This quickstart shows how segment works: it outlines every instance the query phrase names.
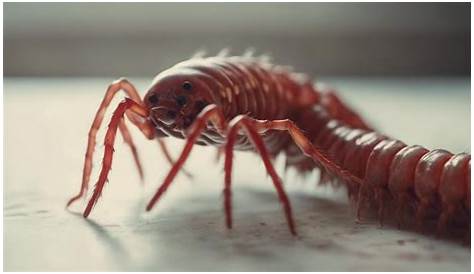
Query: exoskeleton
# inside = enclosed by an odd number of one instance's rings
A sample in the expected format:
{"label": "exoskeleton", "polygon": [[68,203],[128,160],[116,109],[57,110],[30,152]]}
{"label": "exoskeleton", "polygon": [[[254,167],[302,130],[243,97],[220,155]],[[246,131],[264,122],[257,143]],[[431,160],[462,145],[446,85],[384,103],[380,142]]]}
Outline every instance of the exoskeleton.
{"label": "exoskeleton", "polygon": [[[118,129],[131,148],[140,173],[142,169],[130,134],[124,122],[125,117],[142,132],[147,139],[157,139],[172,167],[165,179],[145,209],[151,210],[170,185],[176,175],[182,168],[194,145],[208,145],[218,147],[225,156],[224,206],[227,227],[232,228],[231,175],[234,150],[253,151],[259,154],[272,181],[283,206],[290,232],[296,234],[291,207],[280,178],[273,167],[271,159],[282,153],[286,155],[286,165],[303,172],[318,168],[321,172],[321,181],[336,180],[346,186],[351,200],[356,202],[359,213],[365,201],[376,205],[381,223],[387,206],[386,200],[392,201],[389,206],[396,210],[399,223],[406,207],[413,205],[419,225],[431,214],[435,214],[440,232],[447,228],[450,221],[470,223],[470,155],[465,153],[453,154],[444,150],[430,150],[416,145],[409,145],[376,132],[333,91],[317,86],[305,75],[292,72],[285,67],[275,65],[264,59],[250,56],[217,56],[211,57],[197,57],[181,62],[157,75],[153,81],[143,100],[133,85],[125,79],[120,79],[110,85],[93,121],[89,134],[80,193],[69,201],[68,205],[86,194],[90,178],[96,135],[102,123],[105,112],[109,104],[118,91],[123,90],[127,96],[117,107],[110,121],[104,142],[105,148],[101,172],[92,196],[84,212],[85,217],[89,216],[102,191],[112,164],[113,146]],[[169,155],[163,140],[167,135],[187,140],[178,160],[174,161]]]}

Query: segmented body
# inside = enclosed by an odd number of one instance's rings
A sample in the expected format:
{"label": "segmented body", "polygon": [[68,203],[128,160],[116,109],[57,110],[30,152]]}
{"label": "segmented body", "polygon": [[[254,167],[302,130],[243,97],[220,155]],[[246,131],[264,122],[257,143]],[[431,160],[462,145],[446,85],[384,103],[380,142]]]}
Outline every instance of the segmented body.
{"label": "segmented body", "polygon": [[[436,150],[430,151],[420,146],[409,146],[399,141],[372,131],[363,120],[339,99],[334,93],[321,91],[306,77],[289,72],[284,68],[254,59],[238,57],[214,57],[183,62],[170,69],[169,74],[179,74],[187,69],[210,87],[208,97],[212,98],[211,102],[223,107],[225,117],[229,120],[238,115],[245,114],[255,119],[268,120],[290,119],[301,129],[317,148],[321,150],[336,164],[362,180],[363,184],[349,186],[351,195],[356,195],[360,198],[375,198],[367,195],[377,195],[380,211],[379,217],[383,218],[384,199],[388,196],[395,200],[393,204],[397,211],[402,211],[404,206],[412,204],[417,208],[417,216],[421,221],[433,208],[441,212],[440,222],[446,222],[448,217],[461,219],[469,217],[470,181],[470,155],[463,153],[454,155],[444,150]],[[287,166],[292,166],[303,172],[319,166],[309,158],[292,142],[287,134],[279,132],[269,132],[265,138],[266,145],[272,155],[284,152],[287,157]],[[226,139],[209,129],[203,133],[201,141],[209,145],[223,144]],[[249,142],[243,141],[235,148],[243,150],[254,149]]]}
{"label": "segmented body", "polygon": [[[264,120],[273,120],[288,119],[293,121],[301,128],[305,130],[308,126],[308,120],[315,117],[305,117],[308,112],[312,115],[314,106],[320,106],[324,108],[328,115],[334,119],[338,119],[349,125],[360,128],[369,129],[364,121],[356,114],[341,102],[333,92],[323,93],[315,89],[312,81],[302,74],[290,73],[287,68],[274,65],[256,58],[236,57],[211,57],[202,59],[193,59],[179,63],[155,77],[154,84],[169,76],[186,75],[187,79],[192,78],[194,82],[201,82],[206,88],[200,90],[204,105],[215,104],[221,108],[228,122],[238,115],[246,115],[255,119]],[[274,131],[264,135],[266,145],[270,153],[275,156],[289,147],[289,135]],[[204,130],[199,138],[199,144],[214,145],[223,145],[226,139],[211,128]],[[168,129],[159,121],[154,120],[157,130],[164,131],[168,134],[181,138],[185,138],[181,129],[177,131]],[[239,150],[250,150],[254,147],[242,136],[241,141],[234,147]],[[185,123],[185,127],[190,125],[195,117],[186,117],[190,120]],[[300,151],[299,156],[305,156]]]}
{"label": "segmented body", "polygon": [[[182,62],[159,74],[154,80],[143,102],[125,102],[117,110],[109,126],[110,137],[106,137],[106,146],[112,146],[120,117],[128,113],[127,108],[135,108],[134,113],[147,119],[144,126],[133,120],[142,130],[147,125],[154,127],[155,133],[144,133],[149,138],[168,136],[188,139],[189,143],[146,209],[151,208],[165,191],[189,154],[194,143],[222,147],[226,154],[226,182],[225,186],[227,225],[231,228],[230,211],[230,172],[232,164],[232,149],[258,151],[279,192],[280,199],[284,205],[290,229],[294,232],[289,204],[283,190],[279,184],[279,180],[265,154],[274,157],[281,153],[286,154],[286,165],[302,172],[320,168],[322,182],[337,180],[347,187],[350,198],[357,202],[359,210],[366,201],[377,208],[381,222],[387,207],[394,209],[400,223],[403,213],[413,205],[419,225],[429,216],[437,217],[439,230],[445,229],[450,221],[466,224],[470,223],[470,155],[465,153],[453,154],[444,150],[428,150],[420,146],[410,146],[372,130],[362,118],[339,99],[334,92],[320,88],[304,75],[293,73],[283,67],[252,57],[219,57],[197,58]],[[112,151],[104,155],[108,165],[104,166],[98,184],[99,190],[95,192],[84,215],[87,216],[98,198],[110,168]],[[239,132],[233,123],[241,123],[248,133]],[[265,148],[261,147],[255,134],[260,134]],[[214,115],[218,117],[217,121],[209,122]],[[81,187],[81,193],[70,201],[78,198],[86,187]],[[89,160],[86,155],[85,171]],[[102,105],[95,120],[103,110]],[[235,121],[239,117],[246,118]],[[233,138],[231,132],[237,134]]]}

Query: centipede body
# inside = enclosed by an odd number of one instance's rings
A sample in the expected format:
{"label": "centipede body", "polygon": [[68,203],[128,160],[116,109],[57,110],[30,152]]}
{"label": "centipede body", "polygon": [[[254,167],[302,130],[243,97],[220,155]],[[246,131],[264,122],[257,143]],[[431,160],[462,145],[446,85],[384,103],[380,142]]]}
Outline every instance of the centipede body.
{"label": "centipede body", "polygon": [[296,234],[290,203],[280,179],[272,165],[271,159],[282,153],[286,156],[286,166],[303,173],[316,169],[320,170],[320,183],[335,181],[346,187],[350,198],[356,206],[358,218],[364,205],[369,204],[383,224],[387,209],[395,212],[397,221],[400,225],[407,210],[413,214],[420,228],[428,217],[437,219],[439,232],[444,232],[454,224],[463,226],[467,229],[470,222],[470,154],[462,153],[454,154],[442,149],[430,150],[418,145],[408,145],[376,131],[341,99],[335,91],[315,85],[311,79],[305,75],[292,72],[285,67],[275,65],[264,59],[250,56],[215,56],[195,58],[179,63],[155,77],[143,101],[131,83],[123,79],[111,84],[97,113],[90,132],[80,193],[69,201],[69,205],[87,192],[96,133],[102,122],[104,113],[113,96],[120,90],[124,90],[129,97],[118,106],[110,122],[105,141],[106,150],[101,173],[92,197],[84,213],[87,218],[100,195],[112,163],[113,145],[118,127],[132,149],[139,168],[140,164],[131,139],[124,124],[125,116],[150,139],[157,139],[162,142],[163,137],[170,136],[186,139],[186,145],[177,161],[170,160],[172,169],[147,206],[149,211],[165,192],[181,169],[194,144],[218,147],[225,155],[224,205],[227,226],[232,228],[231,177],[233,150],[253,151],[260,155],[276,189],[292,233]]}

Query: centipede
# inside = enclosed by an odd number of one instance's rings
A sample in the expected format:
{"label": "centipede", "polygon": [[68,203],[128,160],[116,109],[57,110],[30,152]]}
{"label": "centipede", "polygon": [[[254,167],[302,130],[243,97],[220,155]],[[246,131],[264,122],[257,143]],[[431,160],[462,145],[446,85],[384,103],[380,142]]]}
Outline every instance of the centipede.
{"label": "centipede", "polygon": [[[133,84],[125,78],[120,78],[109,85],[95,116],[89,131],[80,191],[68,201],[67,207],[88,193],[97,135],[110,102],[122,90],[126,96],[117,106],[110,119],[104,141],[104,151],[101,169],[92,194],[83,213],[84,218],[88,217],[102,193],[112,166],[115,140],[118,130],[130,148],[140,175],[143,176],[142,166],[131,134],[125,122],[133,124],[149,140],[157,140],[171,167],[164,180],[146,206],[146,211],[150,211],[172,184],[178,172],[186,172],[183,167],[194,145],[213,146],[224,156],[224,175],[223,196],[226,227],[232,229],[232,176],[234,151],[250,151],[259,155],[278,195],[290,233],[297,235],[291,204],[282,182],[273,165],[273,160],[280,154],[285,155],[285,166],[303,174],[318,169],[321,184],[331,183],[345,187],[358,220],[367,208],[372,209],[382,226],[387,212],[391,212],[400,227],[408,213],[420,229],[427,220],[435,220],[437,233],[446,233],[453,227],[463,229],[467,234],[470,230],[470,179],[471,157],[467,152],[454,153],[441,149],[430,150],[420,145],[410,145],[378,132],[344,101],[335,90],[317,84],[305,74],[297,73],[285,66],[277,65],[264,56],[256,56],[250,53],[235,56],[227,53],[222,53],[212,56],[196,55],[156,75],[142,100]],[[171,157],[164,141],[166,136],[185,139],[184,149],[176,160]]]}

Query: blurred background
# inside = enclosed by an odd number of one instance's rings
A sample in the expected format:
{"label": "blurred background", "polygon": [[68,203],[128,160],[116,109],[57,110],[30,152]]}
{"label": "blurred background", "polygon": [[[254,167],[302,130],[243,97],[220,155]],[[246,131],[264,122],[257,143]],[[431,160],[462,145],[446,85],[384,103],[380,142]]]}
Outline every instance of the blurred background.
{"label": "blurred background", "polygon": [[300,71],[317,76],[466,76],[470,75],[470,3],[133,3],[5,3],[4,8],[4,76],[134,76],[149,77],[202,49],[214,54],[223,48],[230,47],[237,55],[251,46],[261,53],[271,53],[275,58],[275,62],[294,66]]}

